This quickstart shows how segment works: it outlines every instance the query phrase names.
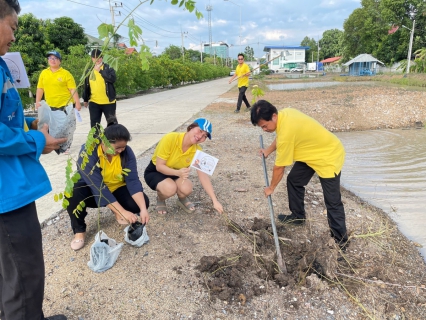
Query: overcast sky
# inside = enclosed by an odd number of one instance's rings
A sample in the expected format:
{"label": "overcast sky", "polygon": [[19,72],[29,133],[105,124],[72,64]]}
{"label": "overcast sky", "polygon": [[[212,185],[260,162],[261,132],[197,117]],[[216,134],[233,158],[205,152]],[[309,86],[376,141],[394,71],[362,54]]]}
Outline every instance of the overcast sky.
{"label": "overcast sky", "polygon": [[[324,31],[335,28],[343,30],[343,22],[355,9],[360,7],[360,0],[246,0],[242,1],[234,0],[196,0],[196,7],[205,16],[198,21],[194,13],[190,13],[177,6],[171,5],[170,0],[155,0],[151,6],[148,1],[140,6],[133,15],[137,24],[142,28],[144,41],[150,47],[152,52],[159,54],[171,44],[181,46],[183,33],[183,41],[185,48],[199,50],[202,42],[209,43],[209,21],[206,6],[211,5],[211,30],[213,42],[223,41],[231,45],[230,55],[235,56],[248,45],[254,49],[256,58],[263,55],[263,48],[267,45],[278,45],[295,46],[299,45],[305,36],[318,39]],[[112,23],[108,0],[19,0],[22,9],[21,14],[32,13],[38,18],[45,19],[52,19],[63,16],[70,17],[84,28],[86,33],[96,37],[98,25],[103,22]],[[121,6],[114,8],[116,26],[139,4],[139,0],[110,1]],[[121,36],[127,37],[127,30],[124,26],[118,32]],[[241,14],[241,29],[240,26],[240,12]]]}

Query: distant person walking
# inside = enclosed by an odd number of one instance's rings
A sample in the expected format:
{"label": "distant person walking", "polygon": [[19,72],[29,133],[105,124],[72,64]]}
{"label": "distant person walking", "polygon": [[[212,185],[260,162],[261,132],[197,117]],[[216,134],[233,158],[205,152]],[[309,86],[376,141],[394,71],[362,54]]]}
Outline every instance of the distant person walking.
{"label": "distant person walking", "polygon": [[238,56],[238,65],[235,73],[231,78],[229,81],[230,84],[237,76],[238,78],[238,83],[239,93],[236,110],[233,112],[238,113],[239,113],[243,100],[247,108],[246,111],[250,111],[250,105],[248,101],[245,93],[248,88],[249,84],[249,81],[250,69],[248,65],[244,63],[244,54],[240,53]]}
{"label": "distant person walking", "polygon": [[72,102],[77,110],[81,110],[81,106],[74,78],[69,71],[61,67],[62,58],[59,52],[55,51],[51,51],[46,54],[48,61],[49,67],[42,71],[39,77],[36,94],[36,108],[40,108],[40,102],[44,96],[46,102],[53,111],[63,111],[70,101]]}
{"label": "distant person walking", "polygon": [[102,114],[104,114],[106,120],[116,116],[116,93],[114,85],[116,78],[116,71],[107,64],[103,63],[102,51],[98,49],[93,49],[91,53],[91,57],[94,64],[94,70],[93,68],[94,77],[87,76],[84,85],[83,94],[84,106],[89,108],[91,127],[92,127],[101,122]]}
{"label": "distant person walking", "polygon": [[[24,117],[23,106],[12,76],[4,60],[0,57],[0,177],[0,319],[6,320],[67,320],[63,314],[44,318],[42,307],[44,297],[45,271],[42,242],[42,236],[35,201],[52,190],[48,177],[40,161],[41,153],[46,154],[58,148],[66,139],[56,139],[48,134],[48,128],[46,124],[38,132],[36,119]],[[14,32],[18,29],[18,15],[21,9],[18,0],[0,0],[0,55],[5,55],[15,40]],[[54,302],[60,297],[52,297]]]}

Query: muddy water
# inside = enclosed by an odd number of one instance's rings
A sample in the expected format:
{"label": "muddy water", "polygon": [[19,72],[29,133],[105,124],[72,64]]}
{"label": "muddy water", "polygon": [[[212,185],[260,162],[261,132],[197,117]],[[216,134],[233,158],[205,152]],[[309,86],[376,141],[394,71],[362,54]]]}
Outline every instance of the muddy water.
{"label": "muddy water", "polygon": [[423,246],[420,251],[426,260],[426,129],[414,129],[382,130],[337,133],[345,147],[347,154],[345,164],[342,171],[342,185],[370,203],[382,209],[389,214],[392,219],[397,222],[400,229],[407,237]]}

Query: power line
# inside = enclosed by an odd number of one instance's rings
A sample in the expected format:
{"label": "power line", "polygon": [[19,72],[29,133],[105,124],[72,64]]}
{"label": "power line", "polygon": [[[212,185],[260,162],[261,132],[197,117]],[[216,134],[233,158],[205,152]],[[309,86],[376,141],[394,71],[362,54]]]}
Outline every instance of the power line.
{"label": "power line", "polygon": [[[156,28],[169,33],[181,33],[179,32],[175,32],[167,30],[164,29],[155,25],[147,20],[143,18],[135,12],[134,12],[131,14],[137,17],[141,20],[144,21],[149,24]],[[128,6],[124,4],[124,5],[129,12],[130,13],[132,9],[128,7]]]}
{"label": "power line", "polygon": [[85,6],[86,6],[98,9],[110,11],[109,9],[97,7],[85,4],[71,0],[66,0],[70,2],[71,2]]}
{"label": "power line", "polygon": [[[144,29],[151,31],[153,33],[163,37],[170,38],[180,38],[180,36],[178,36],[174,37],[161,34],[154,31],[145,26]],[[127,14],[130,14],[131,11],[126,11],[128,9],[123,9],[125,10]],[[138,19],[134,19],[137,21],[143,22],[144,21],[140,21],[139,17]]]}

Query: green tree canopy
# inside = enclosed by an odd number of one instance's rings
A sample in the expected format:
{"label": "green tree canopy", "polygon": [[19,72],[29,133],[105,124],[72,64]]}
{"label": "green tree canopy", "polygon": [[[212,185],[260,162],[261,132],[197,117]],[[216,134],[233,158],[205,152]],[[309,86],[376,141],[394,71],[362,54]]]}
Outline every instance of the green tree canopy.
{"label": "green tree canopy", "polygon": [[246,46],[244,51],[245,61],[253,61],[254,59],[254,49],[252,47],[248,46]]}
{"label": "green tree canopy", "polygon": [[16,51],[20,52],[21,54],[29,75],[30,75],[34,72],[41,70],[46,64],[46,53],[54,47],[49,42],[46,36],[45,29],[43,23],[32,14],[30,13],[19,16],[18,23],[19,27],[15,33],[16,40],[10,50],[11,52]]}
{"label": "green tree canopy", "polygon": [[317,43],[314,38],[310,38],[307,36],[305,36],[301,43],[301,46],[305,46],[310,47],[310,49],[306,51],[305,60],[305,62],[309,62],[313,60],[314,61],[318,61],[318,56]]}
{"label": "green tree canopy", "polygon": [[174,45],[170,45],[169,47],[165,48],[162,54],[167,56],[172,60],[180,59],[182,60],[182,48]]}
{"label": "green tree canopy", "polygon": [[52,43],[54,47],[60,49],[65,53],[69,53],[69,48],[73,46],[81,45],[87,45],[88,40],[84,33],[84,29],[78,24],[74,22],[72,18],[66,17],[61,17],[53,20],[54,21],[48,20],[45,22],[48,40]]}
{"label": "green tree canopy", "polygon": [[320,56],[322,59],[326,59],[331,57],[340,56],[343,50],[342,44],[343,38],[343,31],[336,29],[325,30],[319,42],[320,50]]}

